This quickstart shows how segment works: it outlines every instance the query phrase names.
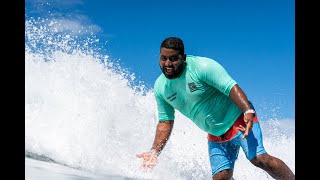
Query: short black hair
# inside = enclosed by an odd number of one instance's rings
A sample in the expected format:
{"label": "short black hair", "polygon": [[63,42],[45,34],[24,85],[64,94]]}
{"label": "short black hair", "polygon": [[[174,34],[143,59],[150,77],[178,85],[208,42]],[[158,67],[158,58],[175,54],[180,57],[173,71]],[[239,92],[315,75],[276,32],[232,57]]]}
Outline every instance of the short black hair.
{"label": "short black hair", "polygon": [[164,46],[164,48],[173,49],[179,51],[180,54],[183,55],[184,55],[184,46],[183,42],[180,38],[176,37],[169,37],[165,39],[164,39],[161,44],[160,51]]}

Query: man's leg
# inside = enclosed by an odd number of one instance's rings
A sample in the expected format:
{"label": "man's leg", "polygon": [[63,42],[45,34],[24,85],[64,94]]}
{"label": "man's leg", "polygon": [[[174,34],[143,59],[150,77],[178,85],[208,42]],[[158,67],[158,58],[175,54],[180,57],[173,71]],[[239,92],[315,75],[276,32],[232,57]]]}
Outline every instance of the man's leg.
{"label": "man's leg", "polygon": [[212,177],[213,180],[233,180],[232,175],[233,177],[233,169],[225,169],[227,170],[223,170],[217,173],[213,176]]}
{"label": "man's leg", "polygon": [[293,173],[285,163],[281,160],[275,157],[269,155],[265,150],[263,145],[263,141],[261,129],[259,122],[254,122],[253,125],[252,129],[249,133],[249,134],[245,139],[241,139],[240,142],[241,142],[241,146],[248,160],[254,165],[264,170],[271,176],[276,179],[287,180],[293,180],[295,179],[295,175]]}
{"label": "man's leg", "polygon": [[232,144],[229,142],[224,142],[220,143],[216,142],[212,142],[208,141],[208,148],[212,173],[212,176],[213,180],[231,180],[233,175],[234,164],[238,156],[238,154],[240,146]]}
{"label": "man's leg", "polygon": [[286,164],[281,160],[266,153],[265,154],[259,155],[249,161],[256,166],[264,170],[271,176],[276,179],[287,180],[293,180],[295,179],[295,175],[294,174]]}

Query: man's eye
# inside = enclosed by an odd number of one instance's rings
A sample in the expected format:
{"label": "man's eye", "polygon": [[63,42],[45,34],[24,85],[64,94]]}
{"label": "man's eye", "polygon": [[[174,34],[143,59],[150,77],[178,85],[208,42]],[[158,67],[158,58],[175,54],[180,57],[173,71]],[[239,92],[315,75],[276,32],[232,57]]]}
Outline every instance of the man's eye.
{"label": "man's eye", "polygon": [[170,56],[170,61],[177,61],[178,60],[178,56],[172,56],[171,58]]}
{"label": "man's eye", "polygon": [[161,59],[161,60],[166,61],[167,59],[167,58],[162,56]]}

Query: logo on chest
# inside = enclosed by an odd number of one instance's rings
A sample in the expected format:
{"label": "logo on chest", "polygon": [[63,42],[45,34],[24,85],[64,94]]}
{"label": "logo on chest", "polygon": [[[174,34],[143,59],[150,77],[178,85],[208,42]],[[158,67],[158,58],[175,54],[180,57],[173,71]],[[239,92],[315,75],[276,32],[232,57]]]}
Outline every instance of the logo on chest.
{"label": "logo on chest", "polygon": [[190,92],[194,92],[194,91],[198,90],[198,89],[195,83],[193,82],[189,83],[188,84]]}

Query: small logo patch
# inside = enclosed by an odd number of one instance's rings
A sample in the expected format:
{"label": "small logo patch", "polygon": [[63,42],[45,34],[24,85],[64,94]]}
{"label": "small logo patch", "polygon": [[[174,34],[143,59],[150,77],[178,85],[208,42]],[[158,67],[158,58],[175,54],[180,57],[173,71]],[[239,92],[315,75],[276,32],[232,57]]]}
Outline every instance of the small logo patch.
{"label": "small logo patch", "polygon": [[172,101],[176,99],[176,97],[177,93],[176,92],[174,93],[168,97],[166,98],[171,101]]}
{"label": "small logo patch", "polygon": [[192,83],[188,83],[188,85],[191,93],[192,92],[193,92],[197,90],[196,84],[193,82]]}

